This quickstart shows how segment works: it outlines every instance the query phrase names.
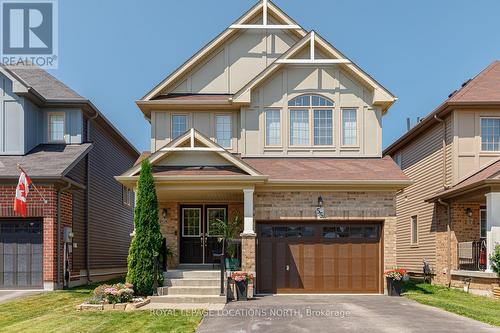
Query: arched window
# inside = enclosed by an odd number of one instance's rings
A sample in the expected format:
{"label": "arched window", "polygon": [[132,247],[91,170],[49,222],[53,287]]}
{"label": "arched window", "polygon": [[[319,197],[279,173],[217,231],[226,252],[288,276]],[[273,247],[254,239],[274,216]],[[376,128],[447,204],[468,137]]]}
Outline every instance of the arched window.
{"label": "arched window", "polygon": [[[334,101],[319,95],[309,94],[311,95],[301,95],[289,101],[288,104],[290,112],[290,146],[309,146],[312,138],[314,145],[333,145],[333,111]],[[311,122],[313,124],[312,131],[310,127]]]}

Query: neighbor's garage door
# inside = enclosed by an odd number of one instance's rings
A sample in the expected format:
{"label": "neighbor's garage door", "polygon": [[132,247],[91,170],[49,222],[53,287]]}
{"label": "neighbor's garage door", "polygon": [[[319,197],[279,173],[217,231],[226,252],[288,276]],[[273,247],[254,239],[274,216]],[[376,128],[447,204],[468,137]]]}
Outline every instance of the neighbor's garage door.
{"label": "neighbor's garage door", "polygon": [[43,243],[43,235],[42,222],[38,220],[26,220],[0,219],[0,288],[6,289],[27,288],[39,288],[43,287],[42,273]]}
{"label": "neighbor's garage door", "polygon": [[257,288],[260,293],[381,293],[381,248],[380,239],[381,229],[379,224],[355,223],[328,223],[316,224],[294,223],[259,223],[258,228]]}

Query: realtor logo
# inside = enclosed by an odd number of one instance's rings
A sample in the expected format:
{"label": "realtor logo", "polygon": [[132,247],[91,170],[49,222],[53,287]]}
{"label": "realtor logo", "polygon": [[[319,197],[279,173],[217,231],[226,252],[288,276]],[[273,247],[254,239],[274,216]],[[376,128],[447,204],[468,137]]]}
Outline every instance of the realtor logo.
{"label": "realtor logo", "polygon": [[45,68],[57,68],[57,53],[58,49],[57,30],[57,0],[1,0],[1,22],[0,26],[1,32],[1,61],[4,65],[11,66],[30,66],[34,65]]}

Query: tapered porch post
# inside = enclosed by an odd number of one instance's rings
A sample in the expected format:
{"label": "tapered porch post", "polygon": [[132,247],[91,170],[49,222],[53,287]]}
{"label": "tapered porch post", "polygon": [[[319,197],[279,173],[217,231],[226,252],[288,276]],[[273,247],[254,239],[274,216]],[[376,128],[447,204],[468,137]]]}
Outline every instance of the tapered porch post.
{"label": "tapered porch post", "polygon": [[492,267],[490,257],[493,253],[496,246],[500,244],[500,192],[491,192],[486,194],[487,212],[487,236],[486,240],[487,246],[487,265],[486,272],[492,272]]}

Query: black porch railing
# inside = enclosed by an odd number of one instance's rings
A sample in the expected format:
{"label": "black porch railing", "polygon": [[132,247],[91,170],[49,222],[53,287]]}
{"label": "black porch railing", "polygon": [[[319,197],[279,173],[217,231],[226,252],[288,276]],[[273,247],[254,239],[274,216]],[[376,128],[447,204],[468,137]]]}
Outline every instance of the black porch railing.
{"label": "black porch railing", "polygon": [[480,241],[462,242],[458,243],[458,265],[460,270],[481,271],[486,269],[486,240],[478,240]]}

